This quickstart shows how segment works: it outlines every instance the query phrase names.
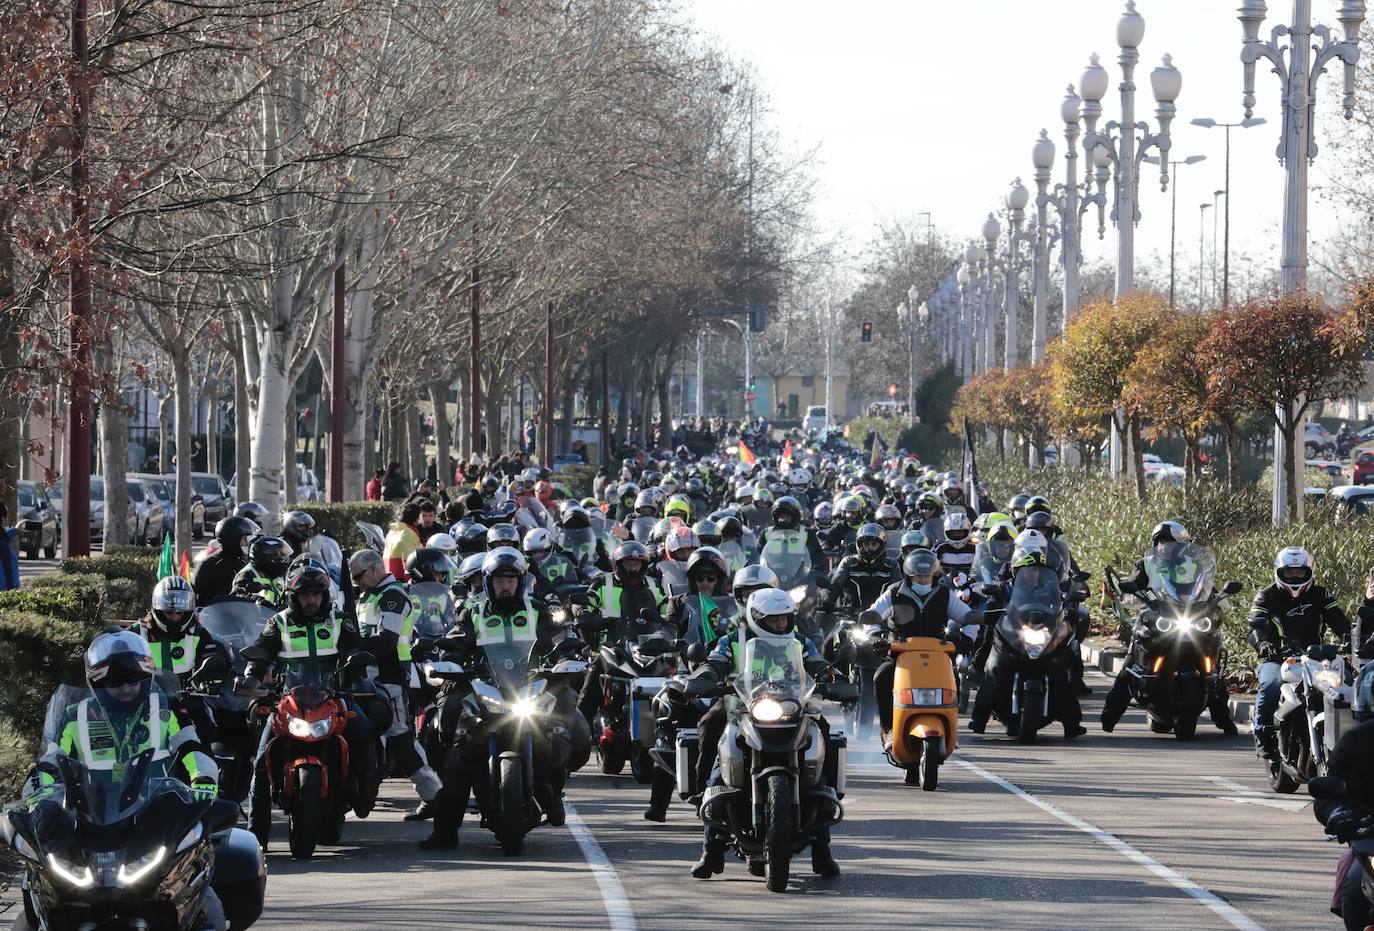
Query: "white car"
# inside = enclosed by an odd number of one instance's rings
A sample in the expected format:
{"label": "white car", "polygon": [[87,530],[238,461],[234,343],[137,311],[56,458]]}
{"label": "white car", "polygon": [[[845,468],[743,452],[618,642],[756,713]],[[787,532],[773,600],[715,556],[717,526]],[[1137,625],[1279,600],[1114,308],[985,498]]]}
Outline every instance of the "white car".
{"label": "white car", "polygon": [[803,429],[809,432],[817,432],[825,428],[826,424],[826,408],[822,405],[812,405],[807,408],[805,416],[803,419]]}
{"label": "white car", "polygon": [[[301,502],[319,501],[323,499],[318,482],[314,474],[302,464],[297,463],[296,467],[297,473],[297,488],[296,501]],[[230,478],[227,486],[230,497],[236,501],[248,500],[239,496],[237,486],[237,474]],[[284,495],[284,481],[279,477],[278,495]]]}

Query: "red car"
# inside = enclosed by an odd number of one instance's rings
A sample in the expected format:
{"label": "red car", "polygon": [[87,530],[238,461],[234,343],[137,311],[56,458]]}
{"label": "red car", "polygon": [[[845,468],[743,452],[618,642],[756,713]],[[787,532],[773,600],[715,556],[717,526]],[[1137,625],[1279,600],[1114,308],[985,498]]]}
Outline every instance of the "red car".
{"label": "red car", "polygon": [[1357,453],[1353,466],[1353,475],[1352,484],[1361,485],[1374,483],[1374,450],[1363,450]]}

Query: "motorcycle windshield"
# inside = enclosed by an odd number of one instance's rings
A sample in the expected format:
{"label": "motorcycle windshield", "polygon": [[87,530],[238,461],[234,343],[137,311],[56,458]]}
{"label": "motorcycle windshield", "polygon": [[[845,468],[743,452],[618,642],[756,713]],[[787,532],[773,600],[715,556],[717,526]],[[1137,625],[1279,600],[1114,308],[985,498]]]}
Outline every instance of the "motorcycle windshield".
{"label": "motorcycle windshield", "polygon": [[726,560],[728,568],[732,576],[736,572],[748,564],[748,556],[737,540],[730,540],[723,540],[718,548]]}
{"label": "motorcycle windshield", "polygon": [[1057,627],[1063,614],[1063,599],[1058,572],[1050,567],[1028,566],[1017,570],[1012,583],[1007,608],[999,624],[1004,634],[1011,638],[1020,637],[1022,628],[1047,628],[1053,632]]}
{"label": "motorcycle windshield", "polygon": [[801,531],[774,531],[770,533],[760,561],[777,575],[779,582],[778,587],[787,590],[809,582],[812,569],[811,559],[804,535]]}
{"label": "motorcycle windshield", "polygon": [[305,552],[311,555],[318,560],[325,566],[336,585],[342,583],[343,561],[343,554],[340,545],[330,537],[322,535],[317,535],[310,538],[305,547]]}
{"label": "motorcycle windshield", "polygon": [[741,628],[740,642],[737,648],[738,666],[736,688],[740,698],[749,706],[765,695],[780,701],[787,700],[803,702],[813,687],[804,666],[804,654],[801,642],[792,634],[745,637],[747,628]]}
{"label": "motorcycle windshield", "polygon": [[528,683],[528,673],[533,645],[530,641],[514,641],[512,642],[492,642],[483,647],[487,667],[494,684],[505,693],[515,694]]}
{"label": "motorcycle windshield", "polygon": [[589,526],[584,528],[560,528],[558,532],[558,544],[580,571],[595,564],[597,552],[597,532]]}
{"label": "motorcycle windshield", "polygon": [[995,582],[1012,554],[1008,551],[1002,559],[994,550],[994,544],[984,542],[977,545],[975,553],[975,558],[972,570],[972,576],[974,580],[988,584]]}
{"label": "motorcycle windshield", "polygon": [[651,538],[657,522],[654,518],[646,516],[636,517],[632,522],[630,528],[633,537],[636,541],[647,545]]}
{"label": "motorcycle windshield", "polygon": [[414,638],[418,640],[436,640],[442,638],[453,625],[456,619],[456,610],[450,589],[441,582],[417,582],[410,585],[409,592],[413,608],[416,612],[416,619],[413,628]]}
{"label": "motorcycle windshield", "polygon": [[688,590],[688,582],[684,563],[674,560],[664,559],[657,564],[661,578],[669,596],[685,594]]}
{"label": "motorcycle windshield", "polygon": [[213,603],[201,609],[198,616],[202,629],[229,652],[236,673],[242,673],[246,665],[240,653],[243,649],[254,642],[261,633],[266,622],[274,615],[270,608],[247,600],[230,600]]}
{"label": "motorcycle windshield", "polygon": [[1206,601],[1211,595],[1216,572],[1216,560],[1210,549],[1191,543],[1170,543],[1158,546],[1145,558],[1145,567],[1151,591],[1158,598],[1184,607],[1194,603]]}

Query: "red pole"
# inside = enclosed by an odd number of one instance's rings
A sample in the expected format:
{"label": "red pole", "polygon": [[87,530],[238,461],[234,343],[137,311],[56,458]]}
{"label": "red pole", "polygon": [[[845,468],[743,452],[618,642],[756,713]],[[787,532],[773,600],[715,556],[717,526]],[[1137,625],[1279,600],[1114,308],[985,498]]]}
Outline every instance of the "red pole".
{"label": "red pole", "polygon": [[474,259],[472,270],[470,319],[471,333],[469,361],[470,411],[470,427],[472,452],[475,459],[481,454],[482,418],[482,407],[480,331],[480,264]]}
{"label": "red pole", "polygon": [[337,238],[333,291],[333,322],[331,354],[331,424],[329,452],[329,501],[341,503],[344,499],[344,417],[346,388],[345,333],[345,309],[346,263],[343,233]]}
{"label": "red pole", "polygon": [[90,553],[90,479],[91,421],[86,379],[89,362],[88,332],[91,313],[91,286],[89,266],[90,234],[88,203],[89,176],[86,150],[89,100],[88,87],[87,0],[72,0],[72,44],[74,84],[72,102],[72,131],[73,245],[70,270],[71,318],[69,341],[72,370],[67,422],[68,436],[65,470],[64,551],[66,556],[84,556]]}
{"label": "red pole", "polygon": [[609,384],[608,351],[603,349],[601,360],[601,443],[602,449],[601,458],[602,464],[609,464],[611,460],[611,437],[609,403]]}
{"label": "red pole", "polygon": [[543,467],[552,469],[554,442],[553,434],[554,426],[554,343],[553,302],[548,301],[546,310],[545,390],[544,394],[543,439]]}

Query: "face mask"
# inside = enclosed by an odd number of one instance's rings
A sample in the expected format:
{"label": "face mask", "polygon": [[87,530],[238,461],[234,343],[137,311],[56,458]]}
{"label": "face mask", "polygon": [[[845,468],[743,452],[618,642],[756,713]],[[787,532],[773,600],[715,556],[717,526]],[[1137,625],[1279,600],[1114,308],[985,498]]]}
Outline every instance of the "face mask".
{"label": "face mask", "polygon": [[929,595],[933,590],[933,585],[924,585],[910,582],[909,585],[912,591],[919,596],[923,597]]}

